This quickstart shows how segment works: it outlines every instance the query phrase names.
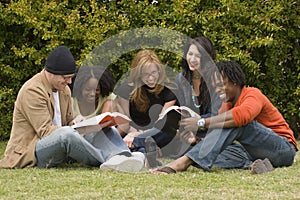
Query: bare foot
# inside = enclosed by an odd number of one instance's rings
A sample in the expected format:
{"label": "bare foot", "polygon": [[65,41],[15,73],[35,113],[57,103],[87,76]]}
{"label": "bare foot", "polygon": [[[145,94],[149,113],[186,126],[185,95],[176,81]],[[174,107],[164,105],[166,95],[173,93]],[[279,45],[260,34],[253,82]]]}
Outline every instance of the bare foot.
{"label": "bare foot", "polygon": [[183,156],[170,163],[165,166],[151,170],[148,171],[152,174],[169,174],[179,172],[186,171],[187,169],[193,162],[191,159],[186,156]]}
{"label": "bare foot", "polygon": [[155,168],[157,169],[149,170],[149,171],[151,174],[160,175],[175,174],[176,172],[175,170],[170,167],[166,166],[162,166],[164,167]]}

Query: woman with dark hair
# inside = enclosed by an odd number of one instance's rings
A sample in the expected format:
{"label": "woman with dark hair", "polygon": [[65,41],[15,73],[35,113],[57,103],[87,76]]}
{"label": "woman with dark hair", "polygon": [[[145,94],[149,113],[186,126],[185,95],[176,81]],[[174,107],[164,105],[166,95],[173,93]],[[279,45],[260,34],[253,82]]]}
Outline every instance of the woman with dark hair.
{"label": "woman with dark hair", "polygon": [[[197,37],[187,42],[183,49],[184,53],[182,61],[182,66],[183,70],[177,75],[176,80],[178,87],[177,99],[180,106],[187,106],[197,113],[198,113],[200,118],[207,118],[216,115],[221,104],[221,100],[214,91],[210,82],[210,78],[204,73],[211,68],[215,68],[216,53],[211,40],[206,37],[202,36],[201,37]],[[249,167],[251,163],[245,150],[240,144],[231,144],[218,158],[213,165],[220,168],[240,168],[244,169]],[[183,150],[187,150],[205,137],[207,133],[207,130],[199,129],[194,131],[186,130],[182,127],[180,127],[179,132],[180,137],[189,144],[185,145],[183,141],[178,145],[172,145],[183,149],[178,153],[177,157],[182,156],[185,152]],[[176,152],[175,148],[172,152]]]}
{"label": "woman with dark hair", "polygon": [[91,66],[83,66],[79,68],[74,84],[72,96],[73,96],[73,106],[75,115],[80,114],[86,118],[89,118],[101,113],[106,112],[113,112],[113,100],[115,96],[112,92],[115,85],[115,80],[111,72],[103,67],[97,66],[89,67]]}
{"label": "woman with dark hair", "polygon": [[[73,96],[73,110],[74,114],[78,120],[84,120],[105,112],[110,112],[114,111],[114,100],[115,96],[112,92],[115,85],[115,80],[112,74],[109,70],[99,66],[81,66],[78,70],[74,84],[72,96]],[[98,132],[91,133],[83,137],[97,148],[101,148],[104,144],[114,146],[114,148],[127,150],[124,155],[119,155],[103,163],[100,167],[102,169],[113,169],[121,171],[138,171],[142,169],[144,165],[144,155],[141,153],[136,153],[132,154],[129,149],[123,141],[118,130],[114,127],[107,127]]]}
{"label": "woman with dark hair", "polygon": [[[182,61],[182,72],[179,73],[176,78],[176,82],[179,88],[177,97],[178,99],[178,104],[187,106],[197,113],[203,117],[207,117],[212,114],[216,114],[219,106],[221,105],[221,100],[208,88],[211,88],[206,82],[203,76],[202,72],[208,67],[213,66],[216,56],[215,50],[213,45],[211,41],[207,38],[202,36],[192,39],[185,45],[183,49],[184,53]],[[204,136],[206,133],[199,133],[198,132],[199,136]]]}

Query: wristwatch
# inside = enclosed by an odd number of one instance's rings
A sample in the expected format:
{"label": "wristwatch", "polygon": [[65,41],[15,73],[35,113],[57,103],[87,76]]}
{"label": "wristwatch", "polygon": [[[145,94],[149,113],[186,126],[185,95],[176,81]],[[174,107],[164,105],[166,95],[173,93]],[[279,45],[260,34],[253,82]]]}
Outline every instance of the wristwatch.
{"label": "wristwatch", "polygon": [[199,129],[202,130],[206,129],[205,128],[205,119],[204,118],[200,118],[202,119],[198,120],[197,124]]}

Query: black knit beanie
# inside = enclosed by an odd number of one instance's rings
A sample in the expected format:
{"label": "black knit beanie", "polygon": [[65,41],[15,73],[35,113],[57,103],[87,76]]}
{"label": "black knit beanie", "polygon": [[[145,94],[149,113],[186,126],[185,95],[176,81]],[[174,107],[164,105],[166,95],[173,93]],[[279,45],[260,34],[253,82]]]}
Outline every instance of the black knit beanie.
{"label": "black knit beanie", "polygon": [[76,69],[76,66],[74,58],[72,54],[69,49],[65,46],[59,46],[50,53],[46,61],[45,67],[46,71],[47,71],[53,74],[60,75],[74,74]]}

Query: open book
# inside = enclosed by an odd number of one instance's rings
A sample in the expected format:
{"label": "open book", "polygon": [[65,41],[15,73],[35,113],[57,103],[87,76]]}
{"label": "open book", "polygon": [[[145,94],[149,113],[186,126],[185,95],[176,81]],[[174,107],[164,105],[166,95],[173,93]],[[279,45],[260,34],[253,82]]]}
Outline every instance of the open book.
{"label": "open book", "polygon": [[179,127],[178,122],[183,118],[198,116],[200,116],[198,114],[191,109],[185,106],[172,106],[168,108],[162,113],[161,113],[159,117],[155,123],[155,127],[163,131],[163,132],[167,132],[171,133],[178,129]]}
{"label": "open book", "polygon": [[159,120],[165,117],[165,115],[167,115],[170,111],[174,111],[178,112],[181,116],[185,118],[190,117],[200,116],[198,114],[191,109],[185,106],[171,106],[165,110],[161,115],[160,113],[160,116],[158,120]]}
{"label": "open book", "polygon": [[[129,123],[131,120],[130,118],[123,114],[118,112],[104,112],[104,113],[77,123],[76,124],[72,126],[72,128],[76,128],[99,124],[100,125],[105,123],[106,122],[110,121],[112,122],[108,124],[107,127],[112,126]],[[103,126],[102,128],[104,128]]]}

